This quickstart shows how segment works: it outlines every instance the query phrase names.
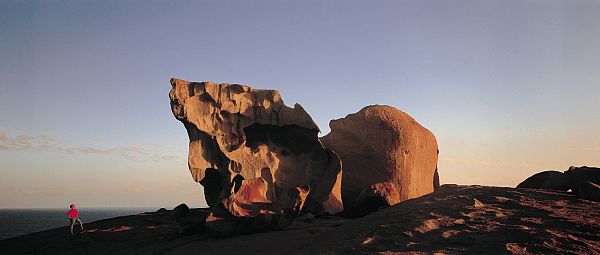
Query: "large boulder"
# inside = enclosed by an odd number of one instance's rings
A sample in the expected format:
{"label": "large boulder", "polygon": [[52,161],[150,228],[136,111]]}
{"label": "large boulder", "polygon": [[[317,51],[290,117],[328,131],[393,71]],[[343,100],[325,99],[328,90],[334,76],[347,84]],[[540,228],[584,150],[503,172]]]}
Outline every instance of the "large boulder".
{"label": "large boulder", "polygon": [[543,189],[556,190],[565,192],[569,190],[571,186],[569,179],[564,173],[557,171],[551,170],[537,173],[518,184],[516,188],[524,188]]}
{"label": "large boulder", "polygon": [[[351,114],[342,119],[330,121],[331,132],[321,139],[323,145],[337,153],[343,162],[342,193],[344,205],[348,208],[359,208],[368,200],[366,195],[371,194],[377,197],[384,197],[383,201],[391,205],[408,199],[415,198],[434,191],[434,182],[440,182],[434,178],[437,166],[438,150],[436,139],[432,132],[422,126],[407,114],[390,106],[376,105],[365,107],[355,114]],[[385,196],[396,193],[393,190],[397,190],[398,198]],[[393,187],[387,189],[385,183],[390,183]]]}
{"label": "large boulder", "polygon": [[[307,112],[298,103],[292,108],[285,106],[278,91],[272,90],[260,90],[237,84],[219,84],[208,82],[192,82],[176,79],[171,79],[172,88],[169,95],[173,114],[186,128],[190,141],[189,146],[188,165],[193,179],[204,186],[206,202],[211,208],[213,219],[243,218],[276,219],[285,218],[287,223],[291,215],[301,210],[318,214],[334,214],[343,210],[341,194],[341,162],[337,155],[330,150],[323,148],[317,136],[319,129]],[[270,224],[279,226],[284,225],[281,221]],[[271,217],[283,213],[286,217]],[[257,217],[261,215],[270,217]]]}

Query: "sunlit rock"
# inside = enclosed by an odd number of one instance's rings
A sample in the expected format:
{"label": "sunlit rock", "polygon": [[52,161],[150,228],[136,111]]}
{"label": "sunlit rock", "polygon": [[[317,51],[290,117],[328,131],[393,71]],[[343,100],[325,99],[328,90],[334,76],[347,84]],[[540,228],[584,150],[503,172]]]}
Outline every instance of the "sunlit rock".
{"label": "sunlit rock", "polygon": [[[170,92],[171,108],[175,117],[183,123],[190,139],[188,161],[189,169],[194,180],[204,186],[206,202],[211,208],[213,219],[227,219],[231,216],[241,218],[278,218],[261,215],[296,215],[300,210],[312,212],[316,214],[334,214],[343,210],[341,195],[341,164],[337,155],[330,150],[323,148],[317,137],[319,129],[312,119],[298,103],[292,109],[284,104],[278,91],[254,89],[248,86],[233,84],[219,84],[208,82],[190,82],[171,78],[172,88]],[[277,219],[276,225],[284,225]]]}
{"label": "sunlit rock", "polygon": [[434,191],[435,174],[437,169],[438,148],[435,136],[406,113],[389,106],[376,105],[365,107],[358,112],[330,122],[331,133],[321,138],[323,145],[338,154],[343,163],[342,192],[344,205],[350,210],[361,207],[361,203],[365,201],[360,192],[379,193],[373,189],[372,185],[379,183],[390,183],[398,193],[398,199],[384,199],[391,205],[408,199],[415,198]]}

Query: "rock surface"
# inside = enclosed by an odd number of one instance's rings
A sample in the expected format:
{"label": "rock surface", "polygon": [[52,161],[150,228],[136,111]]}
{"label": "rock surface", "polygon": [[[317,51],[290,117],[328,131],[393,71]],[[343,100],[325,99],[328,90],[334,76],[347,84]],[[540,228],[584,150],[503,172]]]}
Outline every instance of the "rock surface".
{"label": "rock surface", "polygon": [[[357,219],[334,217],[319,217],[303,221],[298,220],[284,230],[235,236],[226,238],[213,238],[206,233],[178,237],[176,224],[170,213],[148,213],[87,223],[85,233],[71,237],[66,227],[40,232],[0,241],[2,254],[194,254],[395,254],[432,254],[436,253],[451,254],[572,254],[600,254],[600,203],[579,199],[570,194],[550,190],[520,189],[497,187],[443,185],[439,191],[416,199],[408,200]],[[206,210],[191,209],[189,213],[203,212],[207,214]]]}
{"label": "rock surface", "polygon": [[[292,109],[286,106],[276,90],[260,90],[237,84],[219,84],[208,82],[190,82],[171,78],[172,89],[169,93],[173,115],[184,124],[190,138],[188,163],[193,179],[204,186],[206,200],[215,218],[224,219],[231,216],[251,218],[261,215],[282,215],[286,218],[302,209],[317,214],[334,214],[343,210],[341,194],[341,164],[337,155],[330,150],[323,148],[317,137],[319,130],[316,124],[298,103]],[[284,222],[278,221],[265,224],[279,225]],[[277,217],[261,217],[276,219]]]}
{"label": "rock surface", "polygon": [[399,199],[388,200],[392,204],[409,199],[418,197],[434,191],[434,177],[437,167],[438,149],[435,136],[428,130],[415,121],[411,116],[390,106],[376,105],[365,107],[355,114],[351,114],[342,119],[330,121],[331,132],[321,139],[323,145],[337,153],[343,162],[342,189],[343,204],[348,208],[359,208],[362,201],[357,200],[363,191],[370,188],[372,184],[388,182],[393,184],[399,193]]}

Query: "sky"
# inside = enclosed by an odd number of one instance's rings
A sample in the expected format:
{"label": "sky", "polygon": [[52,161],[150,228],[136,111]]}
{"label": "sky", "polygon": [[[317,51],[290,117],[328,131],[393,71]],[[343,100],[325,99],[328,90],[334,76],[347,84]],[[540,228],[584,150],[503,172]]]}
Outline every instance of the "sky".
{"label": "sky", "polygon": [[192,180],[187,167],[187,134],[182,124],[173,117],[169,104],[170,78],[244,84],[258,88],[279,90],[287,106],[298,102],[309,112],[326,136],[329,120],[341,118],[370,104],[387,104],[406,112],[435,134],[440,149],[439,172],[442,183],[514,186],[527,177],[542,170],[565,170],[572,165],[600,166],[600,2],[575,0],[555,1],[465,1],[116,1],[67,0],[34,1],[0,0],[0,208],[30,208],[65,207],[73,201],[82,207],[173,207],[182,202],[194,207],[205,206],[201,186]]}

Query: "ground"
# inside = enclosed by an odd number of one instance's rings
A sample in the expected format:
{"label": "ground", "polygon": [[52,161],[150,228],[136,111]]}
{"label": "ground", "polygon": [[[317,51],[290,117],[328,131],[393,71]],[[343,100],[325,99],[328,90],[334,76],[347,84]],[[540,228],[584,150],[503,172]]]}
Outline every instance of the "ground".
{"label": "ground", "polygon": [[425,253],[462,254],[600,254],[600,203],[578,199],[568,193],[540,190],[496,187],[444,185],[441,191],[386,208],[361,218],[352,219],[339,217],[319,218],[302,217],[285,230],[213,239],[207,232],[181,237],[177,233],[177,224],[168,212],[156,212],[115,218],[93,222],[86,225],[87,231],[71,237],[66,227],[36,233],[0,241],[1,254],[232,254],[418,254]]}

